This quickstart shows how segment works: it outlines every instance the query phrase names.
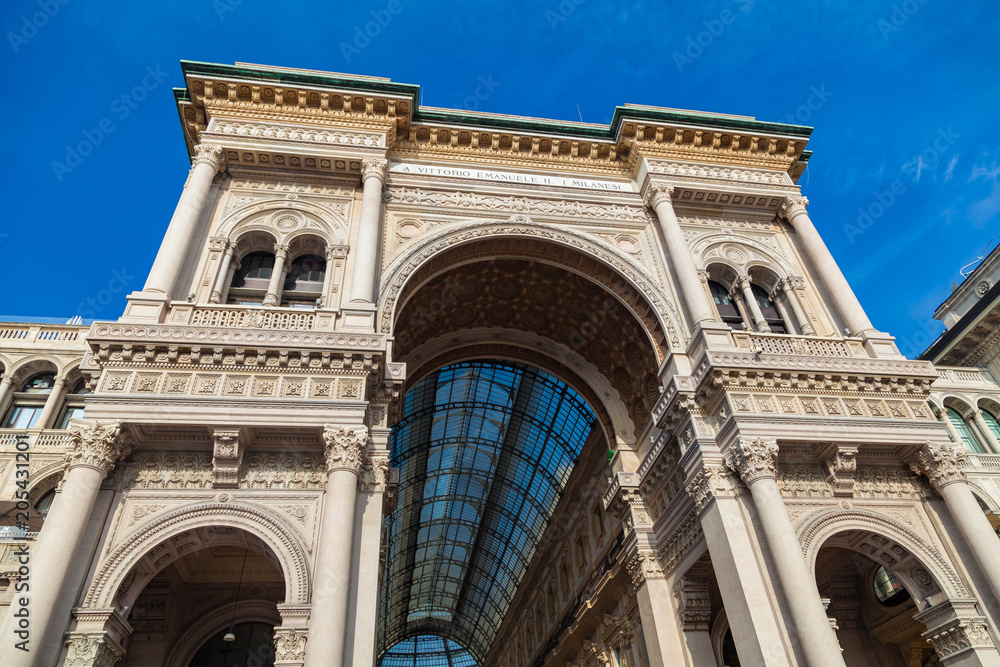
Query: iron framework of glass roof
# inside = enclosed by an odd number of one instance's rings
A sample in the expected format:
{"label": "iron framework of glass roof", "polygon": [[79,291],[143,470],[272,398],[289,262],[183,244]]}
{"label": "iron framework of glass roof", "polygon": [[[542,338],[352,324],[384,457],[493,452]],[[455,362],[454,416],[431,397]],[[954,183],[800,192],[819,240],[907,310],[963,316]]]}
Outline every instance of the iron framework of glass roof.
{"label": "iron framework of glass roof", "polygon": [[402,640],[385,653],[379,667],[477,667],[478,664],[468,651],[455,642],[435,635],[421,635]]}
{"label": "iron framework of glass roof", "polygon": [[400,469],[399,503],[387,520],[388,551],[380,623],[381,667],[400,665],[398,647],[419,648],[418,635],[435,635],[462,644],[479,663],[485,659],[531,558],[597,418],[577,393],[552,375],[522,364],[475,361],[450,365],[421,380],[404,398],[403,415],[391,434],[391,465]]}

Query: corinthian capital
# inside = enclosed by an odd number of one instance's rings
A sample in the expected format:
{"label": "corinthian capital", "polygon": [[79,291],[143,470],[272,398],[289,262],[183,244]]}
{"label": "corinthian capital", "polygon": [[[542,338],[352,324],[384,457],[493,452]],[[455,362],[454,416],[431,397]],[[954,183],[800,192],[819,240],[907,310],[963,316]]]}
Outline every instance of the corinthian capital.
{"label": "corinthian capital", "polygon": [[770,478],[776,478],[776,470],[775,463],[778,452],[778,446],[775,439],[756,438],[752,440],[747,438],[740,438],[727,452],[726,464],[733,470],[738,473],[748,487],[757,479]]}
{"label": "corinthian capital", "polygon": [[224,151],[221,146],[209,144],[200,144],[195,147],[195,154],[192,163],[193,166],[203,163],[211,166],[217,171],[221,170],[225,165]]}
{"label": "corinthian capital", "polygon": [[69,468],[82,466],[94,468],[106,474],[111,471],[118,462],[131,452],[131,443],[127,435],[122,432],[122,421],[73,420],[68,430],[69,437],[73,444],[73,449],[65,455]]}
{"label": "corinthian capital", "polygon": [[654,208],[660,203],[666,201],[670,204],[675,188],[671,185],[660,183],[650,183],[646,189],[644,196],[644,200],[647,206]]}
{"label": "corinthian capital", "polygon": [[367,460],[367,450],[368,430],[367,426],[347,426],[326,425],[322,434],[326,444],[325,455],[328,474],[341,469],[349,470],[360,476]]}
{"label": "corinthian capital", "polygon": [[803,196],[788,196],[785,200],[781,207],[781,213],[786,219],[790,220],[800,214],[805,214],[809,202],[807,198]]}
{"label": "corinthian capital", "polygon": [[363,158],[361,161],[361,166],[362,180],[366,180],[370,177],[375,177],[384,182],[386,177],[388,162],[385,158]]}
{"label": "corinthian capital", "polygon": [[909,463],[912,470],[917,474],[925,475],[934,487],[938,489],[952,483],[966,481],[966,476],[962,469],[970,463],[965,451],[959,447],[944,443],[926,442],[921,449]]}

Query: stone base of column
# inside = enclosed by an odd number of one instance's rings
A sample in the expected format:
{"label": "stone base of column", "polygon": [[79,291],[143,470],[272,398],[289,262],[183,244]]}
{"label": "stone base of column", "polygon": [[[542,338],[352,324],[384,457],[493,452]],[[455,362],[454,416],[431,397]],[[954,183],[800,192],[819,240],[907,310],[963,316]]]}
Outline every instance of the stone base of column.
{"label": "stone base of column", "polygon": [[865,332],[861,332],[858,336],[862,341],[868,354],[873,358],[894,359],[902,359],[904,358],[894,343],[895,337],[883,332],[873,330]]}
{"label": "stone base of column", "polygon": [[165,320],[169,298],[165,293],[139,292],[130,293],[127,297],[127,305],[124,313],[118,321],[132,323],[160,323]]}
{"label": "stone base of column", "polygon": [[348,332],[369,333],[375,331],[376,321],[376,312],[377,308],[374,304],[358,303],[352,303],[342,308],[338,330]]}

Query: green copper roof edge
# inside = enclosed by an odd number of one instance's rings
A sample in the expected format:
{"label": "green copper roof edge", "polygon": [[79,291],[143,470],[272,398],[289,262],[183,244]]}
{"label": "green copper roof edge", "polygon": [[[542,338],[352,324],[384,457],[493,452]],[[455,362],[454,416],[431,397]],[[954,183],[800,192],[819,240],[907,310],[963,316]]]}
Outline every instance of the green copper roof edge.
{"label": "green copper roof edge", "polygon": [[229,77],[252,78],[310,85],[349,88],[365,91],[410,96],[413,102],[413,122],[427,121],[471,125],[485,128],[556,132],[572,137],[613,141],[617,138],[620,126],[625,119],[692,125],[719,130],[748,131],[807,139],[814,128],[807,126],[752,120],[708,113],[690,113],[649,108],[616,106],[610,125],[596,128],[582,127],[574,123],[556,120],[500,118],[467,113],[459,110],[421,112],[419,104],[420,85],[340,77],[333,75],[312,74],[181,60],[183,75],[203,73]]}

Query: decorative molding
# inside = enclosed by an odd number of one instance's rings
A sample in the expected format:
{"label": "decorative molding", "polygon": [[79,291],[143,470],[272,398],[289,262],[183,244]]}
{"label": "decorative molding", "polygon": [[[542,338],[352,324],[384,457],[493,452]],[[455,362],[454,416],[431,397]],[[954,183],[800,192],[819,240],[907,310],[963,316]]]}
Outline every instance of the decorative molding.
{"label": "decorative molding", "polygon": [[108,632],[71,632],[66,635],[67,654],[64,663],[64,667],[113,667],[125,653],[125,649],[117,642],[112,639]]}
{"label": "decorative molding", "polygon": [[122,421],[73,420],[68,430],[69,437],[73,444],[73,449],[65,455],[69,470],[79,466],[91,467],[107,475],[117,463],[131,452],[131,440],[127,434],[122,432]]}
{"label": "decorative molding", "polygon": [[224,169],[226,165],[225,154],[223,147],[217,145],[207,144],[200,144],[194,147],[194,156],[192,160],[192,167],[202,164],[206,164],[212,166],[215,171],[220,171]]}
{"label": "decorative molding", "polygon": [[775,439],[756,438],[752,439],[741,437],[726,451],[726,465],[740,476],[748,487],[757,480],[766,478],[777,479],[777,473],[775,464],[778,453],[778,446]]}
{"label": "decorative molding", "polygon": [[735,497],[739,493],[738,480],[726,466],[717,464],[704,464],[701,470],[696,473],[684,488],[694,501],[695,511],[700,515],[716,497]]}
{"label": "decorative molding", "polygon": [[216,119],[211,132],[229,136],[289,141],[293,141],[350,146],[380,147],[384,145],[384,134],[299,127],[260,123],[238,122],[221,119]]}
{"label": "decorative molding", "polygon": [[855,474],[857,470],[857,459],[858,447],[844,446],[836,446],[834,453],[825,462],[828,474],[827,482],[833,486],[833,495],[837,497],[852,497],[855,483]]}
{"label": "decorative molding", "polygon": [[649,207],[655,209],[660,204],[665,202],[672,206],[672,198],[675,192],[674,186],[663,183],[655,183],[651,182],[646,189],[643,198],[645,204]]}
{"label": "decorative molding", "polygon": [[785,186],[792,187],[790,183],[785,179],[785,172],[746,168],[735,168],[723,166],[649,159],[647,163],[649,173],[682,177],[715,179],[757,184]]}
{"label": "decorative molding", "polygon": [[910,462],[910,467],[915,473],[925,475],[937,490],[949,484],[968,481],[963,469],[970,465],[969,457],[961,447],[950,443],[938,443],[927,441]]}
{"label": "decorative molding", "polygon": [[307,641],[307,630],[303,628],[292,628],[278,627],[274,629],[275,664],[279,666],[289,666],[304,661]]}
{"label": "decorative molding", "polygon": [[213,487],[218,488],[236,488],[238,485],[245,452],[245,447],[240,444],[240,429],[213,429]]}
{"label": "decorative molding", "polygon": [[809,204],[808,198],[802,196],[786,196],[784,201],[779,210],[779,214],[790,222],[799,215],[807,214],[806,208]]}
{"label": "decorative molding", "polygon": [[386,175],[388,167],[388,162],[385,158],[370,157],[366,157],[361,159],[361,167],[362,181],[366,181],[369,178],[375,178],[384,183],[386,179]]}

